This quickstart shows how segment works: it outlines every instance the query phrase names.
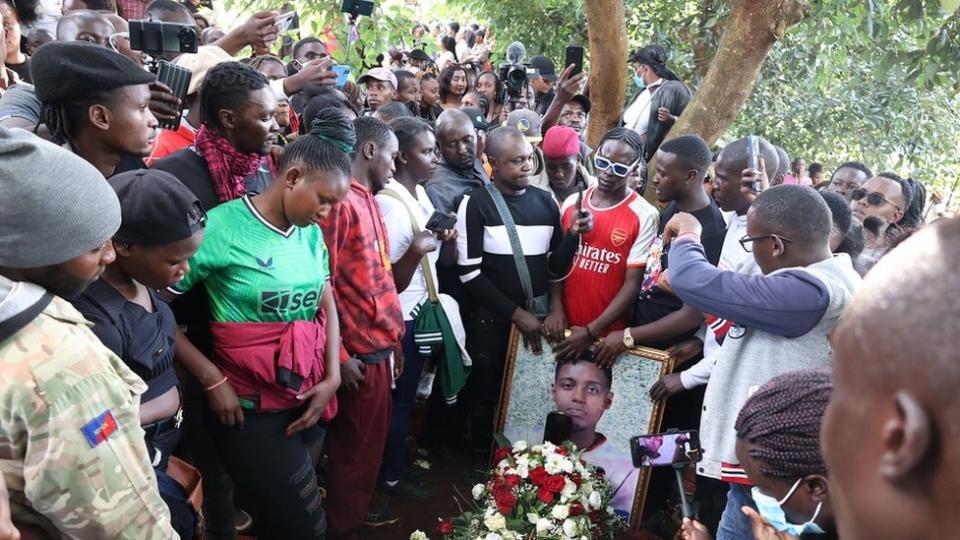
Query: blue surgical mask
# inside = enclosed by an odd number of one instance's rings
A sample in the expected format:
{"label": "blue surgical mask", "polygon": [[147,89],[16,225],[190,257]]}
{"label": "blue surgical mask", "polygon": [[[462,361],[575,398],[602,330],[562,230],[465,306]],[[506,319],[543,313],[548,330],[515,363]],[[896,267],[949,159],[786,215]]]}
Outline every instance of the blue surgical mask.
{"label": "blue surgical mask", "polygon": [[760,515],[772,526],[778,530],[797,536],[807,533],[824,534],[822,528],[814,522],[821,510],[824,503],[820,502],[810,520],[802,524],[789,523],[782,508],[782,504],[786,503],[802,483],[802,478],[797,480],[785,497],[779,501],[763,493],[756,487],[752,487],[752,496]]}
{"label": "blue surgical mask", "polygon": [[642,77],[638,75],[634,74],[634,81],[639,90],[643,91],[646,87],[646,84]]}

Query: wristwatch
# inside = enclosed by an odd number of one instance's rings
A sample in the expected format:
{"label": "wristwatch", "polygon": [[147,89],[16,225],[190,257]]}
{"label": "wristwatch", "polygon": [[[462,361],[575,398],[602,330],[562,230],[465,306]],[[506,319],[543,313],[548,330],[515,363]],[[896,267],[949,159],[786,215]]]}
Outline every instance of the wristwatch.
{"label": "wristwatch", "polygon": [[630,331],[630,328],[625,328],[623,338],[623,343],[627,348],[631,348],[635,346],[635,341]]}

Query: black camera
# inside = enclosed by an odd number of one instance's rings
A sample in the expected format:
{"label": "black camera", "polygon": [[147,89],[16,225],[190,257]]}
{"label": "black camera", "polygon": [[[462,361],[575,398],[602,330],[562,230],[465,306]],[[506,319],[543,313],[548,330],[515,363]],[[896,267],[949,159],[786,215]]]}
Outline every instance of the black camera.
{"label": "black camera", "polygon": [[133,50],[142,51],[156,58],[164,53],[196,53],[198,49],[198,40],[197,31],[195,26],[177,23],[162,22],[149,20],[130,20],[129,25],[130,45]]}
{"label": "black camera", "polygon": [[527,84],[527,67],[522,64],[518,64],[504,63],[499,66],[499,71],[498,75],[503,84],[503,91],[505,95],[499,97],[500,103],[505,103],[509,101],[519,101]]}

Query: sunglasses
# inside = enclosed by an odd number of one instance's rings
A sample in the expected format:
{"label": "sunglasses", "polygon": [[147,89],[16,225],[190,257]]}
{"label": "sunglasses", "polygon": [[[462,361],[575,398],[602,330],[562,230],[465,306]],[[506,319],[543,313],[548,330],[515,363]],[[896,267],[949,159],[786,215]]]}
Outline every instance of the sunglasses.
{"label": "sunglasses", "polygon": [[901,207],[885,198],[884,194],[877,192],[868,192],[861,188],[859,188],[852,191],[851,198],[856,201],[859,201],[866,197],[867,203],[872,206],[879,206],[885,203],[889,204],[901,211]]}
{"label": "sunglasses", "polygon": [[628,176],[633,169],[640,162],[641,158],[639,158],[629,165],[617,162],[613,162],[607,158],[596,156],[594,159],[595,168],[600,171],[606,171],[612,169],[613,174],[622,177]]}
{"label": "sunglasses", "polygon": [[767,234],[765,235],[759,235],[751,237],[749,236],[745,236],[738,241],[746,253],[747,252],[752,252],[753,244],[755,241],[768,238],[774,238],[779,240],[784,243],[791,243],[792,241],[790,238],[776,234]]}

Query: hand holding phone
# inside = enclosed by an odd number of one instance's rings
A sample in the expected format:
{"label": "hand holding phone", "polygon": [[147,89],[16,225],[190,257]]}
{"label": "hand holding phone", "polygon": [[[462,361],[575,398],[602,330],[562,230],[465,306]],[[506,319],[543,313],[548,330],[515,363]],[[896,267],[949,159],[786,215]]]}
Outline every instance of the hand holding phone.
{"label": "hand holding phone", "polygon": [[456,218],[438,211],[435,211],[428,220],[424,228],[439,235],[448,230],[453,229],[456,224]]}
{"label": "hand holding phone", "polygon": [[275,19],[274,23],[276,30],[276,34],[282,34],[286,33],[289,29],[291,25],[296,14],[294,11],[291,11],[280,15]]}
{"label": "hand holding phone", "polygon": [[681,431],[637,436],[630,439],[631,451],[634,467],[670,466],[699,462],[702,458],[702,451],[699,440],[699,433],[695,430]]}

